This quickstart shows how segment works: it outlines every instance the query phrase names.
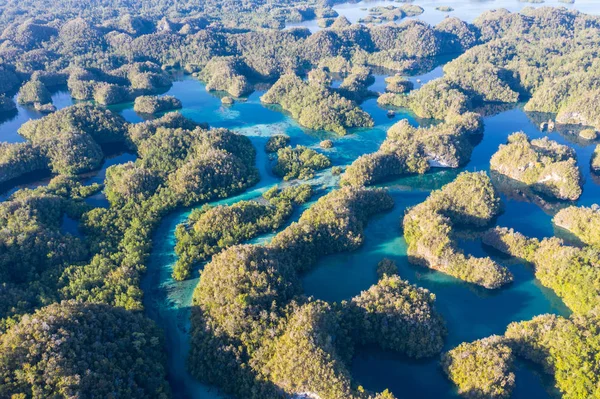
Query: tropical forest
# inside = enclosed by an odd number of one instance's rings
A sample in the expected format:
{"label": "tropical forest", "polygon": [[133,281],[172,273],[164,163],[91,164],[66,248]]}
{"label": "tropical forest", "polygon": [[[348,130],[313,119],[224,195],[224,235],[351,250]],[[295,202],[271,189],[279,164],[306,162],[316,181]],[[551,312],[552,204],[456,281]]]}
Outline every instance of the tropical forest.
{"label": "tropical forest", "polygon": [[0,399],[600,399],[600,2],[591,0],[58,0],[0,0]]}

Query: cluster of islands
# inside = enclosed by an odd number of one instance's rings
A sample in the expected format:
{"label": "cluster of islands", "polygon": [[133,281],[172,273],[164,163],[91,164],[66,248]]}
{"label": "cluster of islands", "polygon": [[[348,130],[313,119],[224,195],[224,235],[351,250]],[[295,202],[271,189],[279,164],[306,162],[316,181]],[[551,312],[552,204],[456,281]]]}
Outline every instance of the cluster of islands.
{"label": "cluster of islands", "polygon": [[[389,399],[406,397],[406,391],[364,385],[354,372],[355,355],[366,348],[397,354],[407,362],[428,362],[452,387],[447,396],[499,399],[512,397],[520,385],[517,369],[524,363],[542,376],[548,396],[570,399],[600,398],[600,212],[598,191],[586,196],[589,186],[600,186],[600,18],[565,8],[526,8],[517,14],[503,9],[483,12],[472,24],[452,16],[452,7],[437,7],[450,15],[435,27],[413,18],[424,10],[411,2],[374,8],[360,23],[352,23],[332,8],[336,1],[139,1],[26,2],[13,1],[0,5],[0,123],[20,118],[25,109],[37,116],[18,126],[18,139],[5,142],[0,124],[0,315],[0,398],[146,398],[195,397],[169,367],[180,363],[191,378],[234,398]],[[454,344],[452,326],[445,319],[447,304],[404,271],[408,268],[449,277],[447,282],[486,297],[508,289],[525,272],[566,311],[541,313],[524,319],[516,315],[492,335]],[[315,298],[302,280],[332,256],[360,250],[369,239],[368,224],[400,207],[390,227],[403,251],[402,259],[370,258],[374,283],[338,301]],[[256,105],[291,119],[303,133],[317,135],[310,144],[273,128],[260,142],[233,128],[215,127],[186,111],[186,102],[169,91],[180,80],[200,81],[222,110],[233,112],[259,92]],[[173,286],[190,286],[186,317],[170,327],[147,309],[151,293],[143,282],[159,243],[162,223],[180,210],[192,210],[175,229],[171,247],[176,257],[167,274]],[[530,116],[541,135],[511,130],[485,155],[483,171],[468,167],[489,131],[485,119],[519,107]],[[560,233],[553,236],[529,236],[504,223],[514,197],[540,208]],[[338,155],[345,141],[384,124],[386,132],[372,152],[363,148],[352,160]],[[185,354],[177,358],[167,330],[185,325]],[[323,21],[318,33],[285,24],[312,19]],[[424,195],[407,207],[396,200],[414,189]],[[439,77],[421,83],[410,77],[439,68]],[[134,156],[106,168],[107,159],[124,152]],[[54,104],[55,93],[68,92],[72,105]],[[471,251],[465,241],[478,241],[487,251]],[[266,179],[274,183],[244,198]],[[571,143],[587,149],[585,161]],[[455,171],[448,180],[439,177],[439,171]],[[134,110],[135,119],[125,118],[123,109]],[[392,195],[394,185],[412,186]]]}

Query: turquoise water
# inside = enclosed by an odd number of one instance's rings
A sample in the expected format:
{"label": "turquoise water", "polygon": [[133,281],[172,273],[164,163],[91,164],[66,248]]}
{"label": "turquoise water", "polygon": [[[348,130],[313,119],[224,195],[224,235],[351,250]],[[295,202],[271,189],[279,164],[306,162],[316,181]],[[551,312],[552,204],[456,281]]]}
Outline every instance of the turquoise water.
{"label": "turquoise water", "polygon": [[[461,342],[503,333],[509,322],[529,319],[541,313],[570,314],[554,293],[540,285],[529,266],[504,258],[476,241],[462,243],[464,250],[477,255],[490,255],[510,268],[516,281],[505,289],[490,291],[467,284],[440,273],[411,265],[406,260],[406,245],[400,231],[400,220],[406,208],[422,202],[431,191],[450,181],[462,170],[488,170],[490,157],[512,132],[522,130],[534,137],[544,136],[525,112],[518,108],[485,118],[485,134],[467,166],[460,170],[439,170],[423,176],[406,177],[385,184],[393,196],[396,204],[392,212],[374,217],[367,227],[365,244],[358,251],[325,257],[302,279],[306,294],[329,301],[338,301],[351,298],[376,282],[375,264],[383,257],[393,258],[399,266],[401,277],[429,289],[437,295],[437,306],[447,322],[449,332],[445,349],[449,349]],[[271,173],[263,148],[266,138],[272,134],[285,133],[291,136],[292,142],[317,148],[319,141],[326,137],[334,141],[333,149],[326,151],[336,165],[347,165],[359,156],[376,150],[385,137],[385,130],[401,118],[408,118],[415,125],[419,123],[409,112],[399,112],[396,118],[390,120],[385,109],[379,108],[373,98],[360,105],[374,117],[377,126],[371,129],[360,129],[345,138],[304,129],[278,108],[262,106],[259,101],[260,91],[230,107],[222,107],[216,94],[207,93],[201,83],[189,79],[175,83],[169,93],[181,99],[184,105],[183,114],[198,121],[205,121],[213,126],[230,128],[251,138],[257,149],[261,182],[246,194],[219,202],[228,203],[255,197],[278,181]],[[218,397],[216,391],[196,382],[185,372],[184,361],[188,349],[189,309],[192,294],[198,279],[176,284],[170,276],[175,257],[173,250],[175,226],[186,220],[190,210],[182,210],[168,217],[155,233],[155,244],[147,276],[143,283],[148,314],[165,327],[169,344],[171,378],[178,397]],[[442,398],[455,396],[454,389],[440,370],[437,358],[417,362],[372,348],[359,348],[351,368],[357,381],[372,390],[392,389],[398,397]],[[551,213],[531,202],[522,200],[508,192],[502,195],[506,208],[497,223],[540,238],[554,235]],[[547,397],[552,384],[541,377],[538,370],[527,364],[518,363],[516,398]],[[593,144],[570,142],[568,136],[553,132],[550,138],[572,145],[577,151],[581,168],[586,180],[581,204],[590,204],[599,196],[599,188],[589,175],[589,162]],[[325,172],[317,176],[314,183],[325,192],[337,184],[337,180]],[[423,82],[441,76],[440,68],[417,78]],[[383,76],[378,76],[372,89],[381,91]],[[254,240],[257,244],[268,241],[273,235],[269,234]]]}
{"label": "turquoise water", "polygon": [[[588,14],[600,14],[600,9],[596,0],[576,0],[574,4],[568,4],[562,3],[558,0],[546,0],[542,3],[537,4],[524,2],[517,0],[414,0],[409,3],[423,7],[424,12],[418,16],[396,21],[398,24],[405,20],[414,19],[423,21],[433,25],[437,24],[447,17],[456,17],[467,22],[473,22],[483,11],[505,8],[512,12],[518,12],[527,7],[533,7],[537,8],[545,6],[562,7],[570,9],[575,9]],[[364,0],[357,2],[350,2],[339,4],[333,7],[339,14],[345,16],[350,22],[355,23],[360,19],[368,15],[368,9],[380,6],[400,6],[404,4],[391,0]],[[298,23],[287,23],[286,28],[299,27],[305,27],[314,32],[321,30],[315,19]],[[450,6],[455,10],[450,12],[442,12],[435,9],[440,6]]]}
{"label": "turquoise water", "polygon": [[[358,251],[325,257],[302,279],[305,293],[330,301],[348,300],[376,282],[375,267],[384,256],[395,260],[404,279],[431,290],[437,297],[437,308],[446,320],[449,332],[444,349],[449,349],[462,342],[502,333],[510,322],[529,319],[541,313],[570,314],[562,302],[536,280],[530,267],[508,259],[481,245],[479,241],[462,241],[461,245],[466,252],[478,255],[489,255],[508,266],[515,276],[515,282],[502,290],[490,291],[467,284],[440,273],[409,264],[406,257],[406,245],[400,229],[401,218],[406,208],[422,202],[432,189],[440,188],[463,170],[488,170],[490,157],[512,132],[523,130],[532,137],[543,137],[532,117],[518,107],[485,118],[485,136],[474,151],[470,162],[462,170],[436,170],[423,176],[404,177],[385,184],[396,202],[393,211],[373,217],[366,230],[364,244]],[[207,93],[202,83],[188,77],[174,83],[168,94],[176,96],[183,102],[182,114],[199,122],[208,122],[211,126],[229,128],[249,137],[257,149],[257,164],[261,177],[260,182],[245,193],[219,202],[225,204],[258,197],[266,190],[281,181],[271,173],[270,162],[263,149],[269,136],[279,133],[289,134],[293,145],[300,144],[315,148],[323,138],[331,138],[335,144],[331,150],[321,150],[331,157],[334,165],[348,165],[360,155],[377,150],[390,126],[402,118],[408,118],[414,126],[421,122],[408,112],[399,110],[394,120],[387,117],[387,110],[379,107],[374,98],[366,101],[360,106],[372,115],[376,124],[372,129],[358,129],[344,138],[329,133],[304,129],[277,107],[266,107],[260,104],[260,91],[231,106],[222,106],[218,93]],[[174,229],[187,218],[191,209],[182,209],[166,217],[155,232],[148,270],[142,283],[146,313],[165,329],[169,363],[169,377],[177,398],[219,398],[217,390],[194,381],[186,372],[185,365],[188,349],[189,317],[192,293],[198,282],[197,278],[181,283],[172,280],[171,273],[174,262]],[[419,362],[373,348],[358,348],[351,369],[356,381],[371,390],[391,389],[397,397],[448,398],[456,396],[453,387],[444,376],[435,357]],[[496,220],[499,225],[512,227],[528,235],[542,238],[556,234],[550,220],[557,207],[543,207],[538,203],[508,190],[502,193],[506,211]],[[577,151],[579,165],[585,179],[584,194],[577,204],[591,205],[600,197],[600,187],[590,174],[589,165],[594,143],[582,141],[567,132],[553,132],[550,138],[573,147]],[[541,377],[538,368],[519,362],[515,398],[548,398],[551,382]],[[325,170],[312,180],[320,196],[338,185],[338,179]],[[134,155],[123,153],[109,159],[100,171],[85,177],[88,183],[103,181],[106,166],[136,159]],[[133,123],[142,119],[132,111],[132,103],[113,108]],[[15,122],[10,121],[0,126],[0,137],[12,136],[12,141],[19,141],[18,135],[12,134]],[[410,79],[425,81],[441,76],[441,67]],[[107,206],[106,199],[100,193],[88,201],[97,206]],[[382,91],[384,76],[378,75],[372,89]],[[252,241],[258,243],[268,241],[273,235],[269,234]],[[72,223],[66,219],[64,229],[73,230]],[[291,220],[296,220],[301,213],[299,209]],[[42,181],[31,184],[47,184]]]}

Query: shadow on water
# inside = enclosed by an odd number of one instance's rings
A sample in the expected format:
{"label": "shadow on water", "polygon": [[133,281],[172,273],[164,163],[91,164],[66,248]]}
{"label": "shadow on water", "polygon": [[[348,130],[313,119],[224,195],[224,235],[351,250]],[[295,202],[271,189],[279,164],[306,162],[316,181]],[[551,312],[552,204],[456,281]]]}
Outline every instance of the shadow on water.
{"label": "shadow on water", "polygon": [[[325,300],[338,301],[351,298],[376,282],[376,263],[384,257],[392,258],[398,264],[401,277],[436,293],[438,309],[448,324],[449,335],[446,341],[446,350],[462,342],[502,333],[510,322],[529,319],[538,314],[551,313],[567,315],[568,311],[553,292],[541,286],[534,276],[530,266],[517,263],[508,264],[516,280],[504,289],[489,291],[425,268],[412,265],[407,260],[405,243],[400,228],[401,219],[406,209],[425,200],[431,190],[438,189],[455,178],[463,170],[489,170],[489,158],[513,131],[524,130],[533,137],[544,136],[522,110],[518,108],[501,112],[485,118],[485,134],[468,164],[460,170],[435,170],[422,176],[409,176],[386,182],[380,186],[390,189],[396,205],[391,212],[373,217],[366,228],[364,245],[355,252],[338,254],[322,258],[311,272],[302,277],[305,293]],[[326,152],[335,165],[348,165],[360,155],[378,150],[390,125],[405,117],[415,126],[419,123],[410,112],[401,110],[394,119],[390,120],[385,109],[378,107],[374,99],[363,102],[360,107],[374,116],[375,128],[359,129],[344,138],[304,129],[277,107],[265,107],[260,104],[261,92],[255,92],[244,101],[229,107],[222,107],[217,95],[206,92],[203,83],[187,78],[182,82],[176,82],[168,93],[181,99],[184,105],[183,114],[199,122],[207,122],[213,127],[227,127],[250,137],[257,151],[257,163],[261,176],[261,182],[244,194],[219,201],[214,204],[231,204],[241,200],[254,198],[281,181],[271,173],[270,161],[262,148],[272,134],[284,133],[290,135],[292,145],[303,145],[316,148],[323,137],[331,137],[335,146]],[[215,391],[193,380],[186,370],[184,361],[189,346],[188,335],[191,298],[198,279],[177,283],[172,280],[171,273],[176,257],[173,250],[175,244],[174,233],[176,226],[186,220],[191,210],[180,210],[164,219],[154,236],[154,246],[147,274],[142,283],[147,314],[165,328],[169,351],[169,372],[177,397],[217,397]],[[437,358],[418,362],[370,348],[359,348],[351,368],[358,382],[373,390],[391,388],[399,397],[408,392],[412,396],[437,398],[455,396],[454,388],[440,371]],[[502,195],[506,206],[497,223],[536,237],[546,237],[554,234],[550,216],[534,203]],[[544,397],[545,387],[540,380],[518,371],[516,398],[529,396]],[[499,256],[476,241],[467,245],[465,249],[479,255]],[[319,175],[314,183],[326,187],[323,193],[335,186],[337,181],[326,172]],[[266,234],[249,241],[253,243],[267,243],[275,234]],[[299,208],[288,224],[301,215]],[[587,147],[581,147],[577,153],[588,151]]]}
{"label": "shadow on water", "polygon": [[[479,256],[490,256],[507,265],[515,276],[515,282],[502,289],[490,291],[457,280],[444,274],[410,264],[406,255],[406,245],[400,226],[404,210],[425,200],[431,191],[451,181],[462,171],[489,171],[489,159],[511,132],[522,130],[533,138],[544,137],[535,121],[518,107],[485,117],[485,133],[467,165],[459,170],[434,170],[422,176],[409,176],[385,182],[379,186],[388,188],[395,201],[395,207],[388,213],[375,216],[365,229],[364,245],[356,251],[323,257],[311,272],[302,277],[306,294],[330,301],[339,301],[353,297],[376,282],[376,264],[385,256],[397,262],[401,277],[433,292],[437,298],[437,308],[447,322],[449,334],[446,341],[445,351],[462,342],[502,333],[510,322],[529,319],[538,314],[549,313],[568,315],[568,311],[554,293],[540,285],[529,265],[509,261],[481,244],[479,240],[461,241],[461,247],[468,253]],[[229,204],[258,197],[269,188],[281,182],[271,171],[271,162],[263,148],[270,135],[284,133],[290,135],[292,145],[305,145],[326,153],[336,165],[347,165],[361,155],[376,151],[384,139],[388,128],[403,117],[415,125],[422,123],[406,110],[400,110],[392,120],[373,98],[362,102],[361,108],[371,114],[375,122],[375,128],[353,130],[349,135],[341,137],[302,128],[285,113],[276,108],[263,106],[259,100],[263,92],[258,91],[232,106],[223,106],[217,93],[207,93],[202,82],[186,77],[174,84],[167,93],[180,99],[183,104],[182,114],[196,121],[209,123],[211,127],[229,128],[249,137],[257,151],[257,165],[262,180],[244,193],[212,204]],[[188,374],[185,366],[189,345],[189,318],[193,292],[200,278],[177,283],[170,277],[176,258],[174,251],[176,226],[187,219],[191,209],[179,209],[163,219],[153,236],[153,247],[147,271],[141,283],[147,315],[165,330],[168,351],[169,377],[176,398],[219,398],[216,390],[199,383]],[[455,390],[440,370],[437,358],[416,361],[368,347],[358,348],[351,369],[358,382],[372,390],[390,389],[399,397],[447,398],[456,396]],[[504,213],[498,217],[497,224],[513,228],[527,235],[542,238],[556,234],[550,218],[537,201],[504,193],[502,199],[505,205]],[[594,144],[578,141],[563,133],[550,133],[551,138],[575,148],[585,181],[584,194],[576,205],[589,205],[600,198],[600,188],[590,174],[589,163]],[[517,372],[517,388],[513,398],[546,397],[548,382],[537,375],[534,368],[519,365]],[[106,160],[101,170],[84,178],[85,184],[102,183],[108,166],[135,160],[135,155],[124,153]],[[338,185],[338,179],[325,170],[311,182],[321,189],[312,201]],[[130,103],[118,110],[132,123],[142,119],[131,110]],[[11,120],[2,125],[1,141],[9,136],[18,141],[10,131],[18,123]],[[87,199],[93,206],[109,206],[103,193]],[[334,140],[334,148],[325,151],[317,147],[324,137]],[[421,76],[422,82],[440,76],[441,67]],[[62,227],[67,232],[76,231],[76,222],[65,220]],[[264,243],[273,238],[273,233],[254,238],[251,243]],[[310,204],[306,204],[295,212],[288,224],[297,219]],[[375,85],[381,85],[384,77],[377,77]]]}
{"label": "shadow on water", "polygon": [[[12,98],[17,106],[16,110],[0,115],[0,142],[16,143],[26,141],[23,137],[18,134],[18,130],[26,121],[42,118],[45,114],[37,111],[31,107],[18,104],[16,95]],[[57,109],[62,109],[75,103],[67,90],[60,90],[52,93],[52,102]]]}

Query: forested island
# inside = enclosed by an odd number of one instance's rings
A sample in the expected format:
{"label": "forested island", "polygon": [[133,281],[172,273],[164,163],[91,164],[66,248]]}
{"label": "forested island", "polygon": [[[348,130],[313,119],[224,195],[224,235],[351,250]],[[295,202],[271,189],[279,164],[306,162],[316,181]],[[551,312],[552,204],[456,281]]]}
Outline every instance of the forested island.
{"label": "forested island", "polygon": [[[522,359],[547,374],[558,395],[568,399],[600,398],[600,223],[597,175],[600,171],[600,61],[600,18],[565,8],[525,8],[518,13],[501,9],[484,12],[470,23],[448,16],[433,26],[417,18],[428,12],[416,3],[369,8],[357,24],[340,14],[339,1],[291,0],[134,2],[97,0],[44,2],[10,0],[0,5],[0,378],[0,398],[166,398],[190,396],[186,386],[179,386],[179,372],[234,398],[390,399],[418,394],[378,384],[358,371],[365,351],[390,353],[403,364],[430,367],[466,398],[509,398],[518,391]],[[520,293],[527,273],[548,301],[561,304],[541,314],[487,308],[500,322],[465,335],[455,317],[479,317],[471,303]],[[343,256],[362,257],[371,275],[326,275],[335,300],[314,291],[314,273]],[[498,114],[515,109],[530,116],[523,132],[516,128],[486,142]],[[141,284],[158,260],[157,243],[171,239],[172,260],[157,287]],[[544,202],[544,224],[557,231],[528,229],[526,215]],[[150,308],[159,306],[186,308],[170,326]],[[532,207],[523,208],[498,188],[508,182]],[[350,294],[334,289],[353,278],[365,280]],[[193,102],[206,92],[215,100],[207,112]],[[446,287],[474,295],[453,302]],[[285,25],[317,20],[318,31]],[[18,140],[4,141],[4,130],[14,125]],[[179,290],[182,303],[170,303],[169,290]],[[476,242],[482,252],[472,253],[464,238]],[[266,111],[274,123],[251,118]],[[174,340],[172,330],[184,333],[185,341]],[[127,161],[115,161],[115,155],[129,154]],[[439,66],[436,78],[423,78]],[[177,215],[171,231],[163,227]],[[394,240],[378,242],[391,231]],[[174,359],[181,346],[187,353]]]}
{"label": "forested island", "polygon": [[575,152],[569,146],[561,145],[546,138],[530,141],[524,133],[515,133],[509,137],[509,143],[500,147],[490,160],[491,170],[532,187],[536,191],[563,200],[577,200],[581,194],[581,175],[576,164]]}

